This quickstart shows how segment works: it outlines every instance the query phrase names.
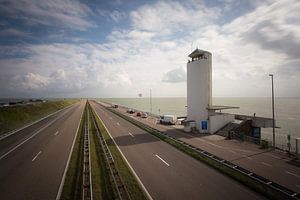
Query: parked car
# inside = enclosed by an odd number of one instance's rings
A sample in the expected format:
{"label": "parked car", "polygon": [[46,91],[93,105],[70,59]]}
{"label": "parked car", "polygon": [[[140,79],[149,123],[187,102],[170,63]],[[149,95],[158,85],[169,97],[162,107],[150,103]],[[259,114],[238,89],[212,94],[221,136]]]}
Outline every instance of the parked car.
{"label": "parked car", "polygon": [[129,108],[127,111],[127,113],[128,113],[132,114],[135,113],[134,109]]}
{"label": "parked car", "polygon": [[160,116],[159,122],[162,124],[172,124],[174,125],[177,121],[177,117],[173,115],[162,115],[164,116]]}
{"label": "parked car", "polygon": [[112,108],[118,108],[118,105],[116,104],[112,104]]}
{"label": "parked car", "polygon": [[149,115],[145,112],[142,112],[141,115],[142,118],[147,118],[148,116]]}
{"label": "parked car", "polygon": [[141,112],[137,112],[136,116],[140,117],[141,116]]}

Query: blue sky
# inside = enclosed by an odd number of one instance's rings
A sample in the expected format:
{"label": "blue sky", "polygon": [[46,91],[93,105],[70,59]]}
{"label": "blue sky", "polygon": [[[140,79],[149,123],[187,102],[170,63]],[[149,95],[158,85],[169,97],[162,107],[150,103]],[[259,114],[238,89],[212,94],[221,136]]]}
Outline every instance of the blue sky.
{"label": "blue sky", "polygon": [[277,96],[286,97],[299,97],[300,71],[300,2],[296,0],[266,0],[262,1],[240,0],[222,0],[150,1],[118,0],[110,1],[33,0],[0,0],[0,97],[136,97],[140,93],[148,95],[150,87],[155,97],[181,97],[186,95],[186,69],[187,55],[196,47],[210,51],[213,55],[213,97],[263,97],[270,96],[270,82],[268,74],[273,73],[275,77],[276,91]]}

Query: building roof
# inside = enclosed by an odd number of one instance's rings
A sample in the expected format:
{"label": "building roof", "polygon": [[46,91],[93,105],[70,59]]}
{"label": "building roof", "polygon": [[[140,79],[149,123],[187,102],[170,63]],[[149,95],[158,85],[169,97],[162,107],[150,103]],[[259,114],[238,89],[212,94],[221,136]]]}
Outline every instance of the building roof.
{"label": "building roof", "polygon": [[203,50],[196,48],[198,49],[195,49],[190,55],[189,53],[189,57],[194,58],[195,57],[199,57],[201,55],[206,54],[210,54],[211,56],[211,53],[207,51]]}
{"label": "building roof", "polygon": [[206,109],[211,110],[218,110],[233,109],[237,109],[241,107],[232,106],[228,106],[214,105],[215,106],[211,106]]}

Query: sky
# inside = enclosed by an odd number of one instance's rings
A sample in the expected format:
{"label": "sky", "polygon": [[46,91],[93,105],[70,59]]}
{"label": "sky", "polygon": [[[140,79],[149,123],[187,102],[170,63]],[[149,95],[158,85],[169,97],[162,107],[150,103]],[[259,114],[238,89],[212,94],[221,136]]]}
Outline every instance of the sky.
{"label": "sky", "polygon": [[300,0],[194,0],[170,1],[126,0],[112,0],[106,1],[84,0],[0,0],[0,98],[31,98],[106,97],[137,97],[140,93],[147,97],[151,88],[153,97],[186,97],[186,66],[189,54],[196,48],[211,51],[213,58],[213,97],[269,97],[271,93],[270,73],[274,74],[275,97],[300,97]]}

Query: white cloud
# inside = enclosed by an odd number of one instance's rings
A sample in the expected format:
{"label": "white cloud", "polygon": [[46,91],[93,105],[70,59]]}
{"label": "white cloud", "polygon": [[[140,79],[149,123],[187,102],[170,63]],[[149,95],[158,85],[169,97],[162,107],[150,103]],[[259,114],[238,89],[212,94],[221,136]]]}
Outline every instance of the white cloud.
{"label": "white cloud", "polygon": [[81,30],[85,30],[86,28],[95,26],[85,18],[92,12],[89,7],[76,0],[73,1],[69,0],[11,0],[9,1],[0,3],[0,11],[7,14],[11,17],[20,19],[24,20],[26,24],[31,25],[46,25],[67,27],[73,29]]}
{"label": "white cloud", "polygon": [[171,70],[164,74],[164,75],[162,79],[163,82],[176,83],[185,82],[186,80],[186,70],[185,72],[184,68],[181,67]]}
{"label": "white cloud", "polygon": [[[296,86],[300,84],[299,57],[299,18],[299,2],[291,0],[284,2],[258,3],[255,10],[224,25],[216,23],[217,19],[222,17],[218,9],[209,9],[199,2],[195,7],[187,2],[183,4],[179,2],[169,2],[165,1],[143,6],[129,14],[131,26],[127,29],[115,29],[107,39],[106,43],[54,44],[28,45],[12,49],[13,53],[18,49],[30,56],[16,60],[0,60],[1,69],[5,69],[1,75],[1,83],[5,80],[4,75],[8,77],[12,74],[20,74],[21,77],[28,76],[28,72],[40,77],[36,79],[41,81],[23,81],[31,85],[28,89],[38,85],[46,91],[51,91],[55,95],[59,92],[66,94],[87,94],[91,96],[104,96],[108,97],[135,96],[139,93],[147,94],[152,87],[154,96],[184,96],[186,92],[186,86],[184,81],[187,56],[196,46],[211,51],[213,55],[213,96],[269,96],[269,73],[274,73],[278,87],[277,96],[300,96]],[[183,66],[175,70],[174,66]],[[285,13],[293,13],[292,17]],[[286,88],[292,88],[288,93]],[[15,85],[15,87],[22,87],[22,85]],[[171,85],[176,82],[176,87]]]}

